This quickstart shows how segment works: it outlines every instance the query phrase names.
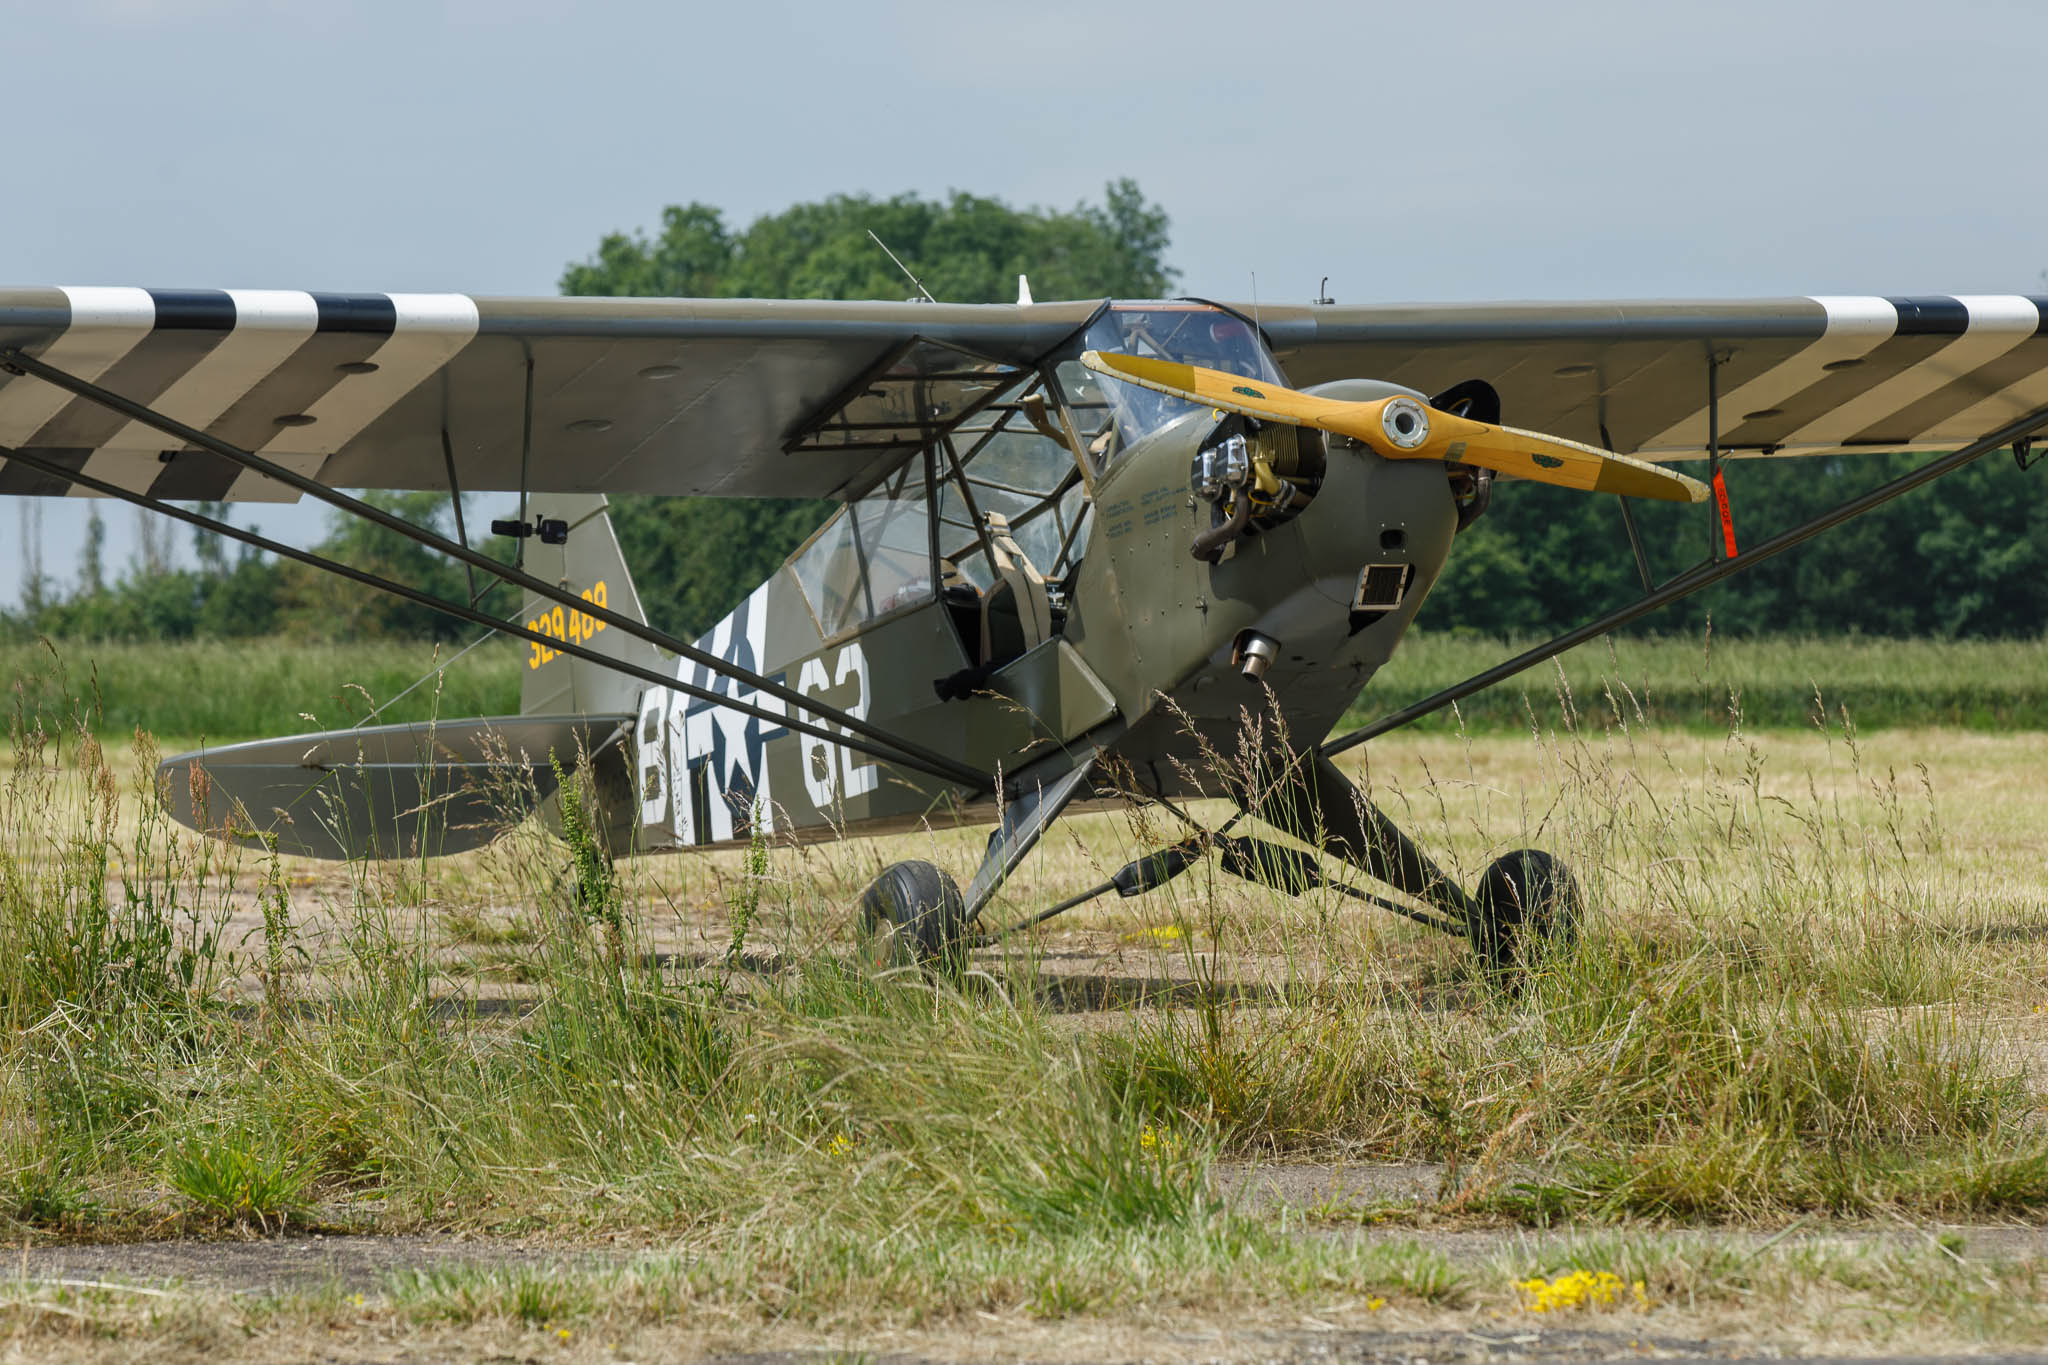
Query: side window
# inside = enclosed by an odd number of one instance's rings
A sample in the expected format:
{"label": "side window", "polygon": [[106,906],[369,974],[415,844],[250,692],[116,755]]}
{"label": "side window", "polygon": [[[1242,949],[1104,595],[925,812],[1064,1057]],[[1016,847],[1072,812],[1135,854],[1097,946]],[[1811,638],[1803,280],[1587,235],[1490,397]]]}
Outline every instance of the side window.
{"label": "side window", "polygon": [[1085,528],[1076,526],[1077,519],[1086,515],[1087,505],[1082,490],[1077,481],[1055,502],[1015,529],[1020,545],[1049,579],[1063,579],[1085,549]]}
{"label": "side window", "polygon": [[798,556],[792,568],[826,638],[868,621],[934,596],[930,533],[923,459],[911,460],[899,475],[837,515]]}
{"label": "side window", "polygon": [[1057,578],[1066,570],[1060,547],[1068,544],[1070,561],[1075,550],[1066,537],[1083,502],[1073,456],[1065,441],[1031,422],[1022,404],[1015,399],[993,404],[945,441],[938,464],[941,555],[966,581],[985,591],[995,576],[981,544],[981,529],[987,513],[1002,513],[1020,545],[1041,573]]}

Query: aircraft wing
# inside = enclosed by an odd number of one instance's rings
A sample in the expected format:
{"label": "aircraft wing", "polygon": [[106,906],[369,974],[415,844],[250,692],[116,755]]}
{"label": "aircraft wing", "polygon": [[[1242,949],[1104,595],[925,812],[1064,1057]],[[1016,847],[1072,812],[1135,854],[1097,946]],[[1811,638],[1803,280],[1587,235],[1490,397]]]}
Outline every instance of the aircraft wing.
{"label": "aircraft wing", "polygon": [[[1099,302],[1011,305],[608,298],[489,299],[462,295],[0,288],[0,348],[17,347],[51,365],[334,487],[446,489],[450,464],[465,491],[628,492],[702,496],[858,497],[920,447],[1078,333]],[[1657,460],[1699,457],[1707,447],[1708,357],[1715,357],[1722,447],[1737,454],[1804,454],[1850,449],[1931,449],[1962,444],[2048,402],[2048,301],[2021,295],[1681,302],[1234,307],[1259,321],[1295,386],[1354,376],[1392,380],[1432,394],[1474,377],[1499,389],[1506,423]],[[292,500],[292,490],[27,374],[0,374],[0,444],[160,499]],[[0,456],[0,494],[65,494],[75,485]]]}
{"label": "aircraft wing", "polygon": [[[450,461],[466,491],[619,492],[707,496],[856,497],[1085,324],[1100,302],[1018,306],[616,298],[489,299],[452,294],[336,294],[112,288],[0,288],[0,349],[9,347],[336,488],[446,489]],[[171,500],[293,501],[293,490],[29,375],[0,373],[0,447],[18,448],[128,489]],[[61,494],[84,489],[0,457],[0,494]]]}
{"label": "aircraft wing", "polygon": [[2048,404],[2048,299],[2023,296],[1829,297],[1719,302],[1530,303],[1261,309],[1260,321],[1292,383],[1300,387],[1343,377],[1370,376],[1436,394],[1465,379],[1484,378],[1501,393],[1503,422],[1653,459],[1702,457],[1708,443],[1709,355],[1720,358],[1715,374],[1721,447],[1738,455],[1826,453],[1845,450],[1930,450],[1963,445]]}

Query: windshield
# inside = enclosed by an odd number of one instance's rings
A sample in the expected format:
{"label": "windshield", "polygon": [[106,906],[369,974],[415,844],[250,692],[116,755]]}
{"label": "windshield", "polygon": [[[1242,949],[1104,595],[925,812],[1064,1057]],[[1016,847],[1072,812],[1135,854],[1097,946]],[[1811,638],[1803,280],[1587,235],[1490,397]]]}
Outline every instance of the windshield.
{"label": "windshield", "polygon": [[[1230,312],[1200,303],[1116,304],[1088,328],[1083,343],[1084,349],[1169,360],[1221,371],[1281,386],[1286,380],[1250,325]],[[1123,382],[1103,378],[1071,361],[1060,366],[1059,379],[1077,418],[1081,418],[1095,452],[1101,459],[1204,407]]]}

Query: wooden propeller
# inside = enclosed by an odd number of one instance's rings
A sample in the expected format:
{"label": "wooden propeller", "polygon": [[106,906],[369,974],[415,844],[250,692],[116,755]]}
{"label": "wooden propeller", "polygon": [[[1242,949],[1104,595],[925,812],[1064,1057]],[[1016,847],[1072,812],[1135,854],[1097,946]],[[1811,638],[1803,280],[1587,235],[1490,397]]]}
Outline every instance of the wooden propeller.
{"label": "wooden propeller", "polygon": [[1264,420],[1314,428],[1357,440],[1387,459],[1431,459],[1483,467],[1510,476],[1579,490],[1679,502],[1703,502],[1710,494],[1706,484],[1651,463],[1565,439],[1457,416],[1405,395],[1367,401],[1349,401],[1317,396],[1206,368],[1119,353],[1087,351],[1081,360],[1090,370],[1178,398]]}

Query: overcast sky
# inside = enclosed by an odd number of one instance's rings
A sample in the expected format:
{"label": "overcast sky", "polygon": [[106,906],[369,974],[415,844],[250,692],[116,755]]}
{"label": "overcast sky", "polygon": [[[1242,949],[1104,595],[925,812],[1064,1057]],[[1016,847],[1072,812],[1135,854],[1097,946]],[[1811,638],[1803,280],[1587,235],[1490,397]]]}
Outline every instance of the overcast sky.
{"label": "overcast sky", "polygon": [[[1339,301],[2048,291],[2040,91],[2048,6],[2004,0],[1719,3],[1091,4],[695,4],[661,0],[335,0],[267,4],[228,0],[0,0],[9,136],[0,181],[0,282],[543,293],[608,230],[652,224],[664,204],[699,199],[736,222],[830,193],[970,190],[1020,203],[1067,207],[1127,174],[1173,216],[1172,258],[1186,292],[1236,298],[1307,301],[1324,274]],[[68,583],[84,518],[77,500],[47,500],[43,528],[45,571]],[[17,599],[18,500],[0,499],[0,603]],[[268,530],[317,534],[319,512],[266,508],[252,514]],[[113,561],[133,545],[129,508],[109,510]]]}

